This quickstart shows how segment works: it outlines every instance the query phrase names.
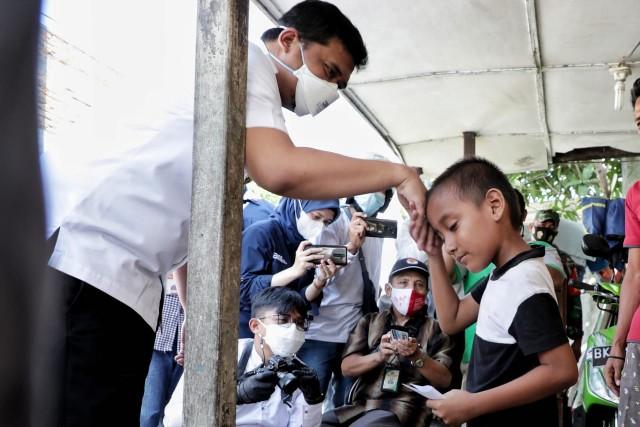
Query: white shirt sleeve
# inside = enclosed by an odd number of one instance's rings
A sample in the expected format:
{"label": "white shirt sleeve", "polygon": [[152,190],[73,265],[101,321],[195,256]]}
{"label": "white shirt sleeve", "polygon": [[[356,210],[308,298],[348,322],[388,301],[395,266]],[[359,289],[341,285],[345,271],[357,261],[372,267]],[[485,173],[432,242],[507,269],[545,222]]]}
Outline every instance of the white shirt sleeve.
{"label": "white shirt sleeve", "polygon": [[247,91],[246,110],[246,128],[259,127],[275,128],[287,133],[276,76],[277,70],[271,61],[259,47],[254,44],[250,43],[248,49]]}
{"label": "white shirt sleeve", "polygon": [[291,414],[289,420],[288,427],[317,427],[321,425],[322,415],[322,403],[311,405],[307,404],[302,393],[298,391],[297,396],[291,409]]}

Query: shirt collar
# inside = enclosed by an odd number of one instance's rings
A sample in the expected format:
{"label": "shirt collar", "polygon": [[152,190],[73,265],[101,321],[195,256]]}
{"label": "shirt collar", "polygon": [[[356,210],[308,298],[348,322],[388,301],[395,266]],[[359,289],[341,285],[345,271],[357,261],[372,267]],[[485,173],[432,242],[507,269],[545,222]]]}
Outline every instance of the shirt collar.
{"label": "shirt collar", "polygon": [[491,280],[493,281],[498,280],[509,270],[524,261],[534,258],[544,257],[545,251],[545,247],[539,246],[520,253],[515,256],[508,261],[503,265],[494,269],[491,275]]}
{"label": "shirt collar", "polygon": [[256,350],[256,346],[252,341],[252,349],[249,360],[248,360],[245,372],[255,369],[261,366],[263,363],[262,355]]}

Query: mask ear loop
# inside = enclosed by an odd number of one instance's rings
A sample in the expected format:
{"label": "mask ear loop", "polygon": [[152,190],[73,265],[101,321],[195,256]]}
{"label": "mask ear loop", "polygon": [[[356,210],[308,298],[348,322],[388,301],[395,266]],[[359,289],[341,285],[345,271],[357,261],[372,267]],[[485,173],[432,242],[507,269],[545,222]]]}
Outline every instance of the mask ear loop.
{"label": "mask ear loop", "polygon": [[[294,74],[296,70],[291,67],[278,58],[273,54],[267,49],[267,50],[271,58],[272,58],[291,73]],[[302,57],[303,66],[307,64],[305,62],[303,50],[302,43],[300,42],[301,53]],[[281,25],[276,28],[281,28],[285,30],[291,27],[289,27],[283,26]]]}

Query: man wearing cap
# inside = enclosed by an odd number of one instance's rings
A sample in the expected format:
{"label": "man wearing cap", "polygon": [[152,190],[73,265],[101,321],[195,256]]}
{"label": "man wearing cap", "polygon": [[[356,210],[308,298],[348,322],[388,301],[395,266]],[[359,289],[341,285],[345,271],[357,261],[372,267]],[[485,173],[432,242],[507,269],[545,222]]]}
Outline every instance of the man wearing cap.
{"label": "man wearing cap", "polygon": [[566,312],[564,307],[566,300],[566,284],[567,272],[563,264],[558,248],[552,243],[558,233],[558,227],[560,219],[559,214],[551,209],[545,209],[536,212],[534,223],[532,225],[532,234],[533,240],[530,245],[544,247],[545,251],[544,261],[547,266],[553,282],[556,293],[557,299],[561,307],[561,315],[566,324]]}
{"label": "man wearing cap", "polygon": [[424,398],[401,385],[408,383],[446,388],[451,380],[450,366],[453,347],[449,338],[441,331],[437,321],[426,315],[425,304],[429,273],[425,264],[413,258],[403,258],[394,263],[385,291],[392,301],[391,308],[377,313],[369,313],[358,322],[348,338],[343,355],[342,370],[344,375],[358,377],[350,393],[350,404],[325,413],[322,426],[371,426],[429,425],[432,413],[424,404]]}

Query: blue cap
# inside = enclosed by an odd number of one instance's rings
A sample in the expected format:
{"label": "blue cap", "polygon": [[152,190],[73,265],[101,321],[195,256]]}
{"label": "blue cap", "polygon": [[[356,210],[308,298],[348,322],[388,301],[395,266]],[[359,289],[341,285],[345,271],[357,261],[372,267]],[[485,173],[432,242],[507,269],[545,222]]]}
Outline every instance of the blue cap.
{"label": "blue cap", "polygon": [[429,273],[427,266],[422,262],[414,258],[404,258],[396,261],[391,270],[389,277],[389,281],[391,281],[392,277],[401,272],[409,270],[417,271],[421,273],[428,279]]}

